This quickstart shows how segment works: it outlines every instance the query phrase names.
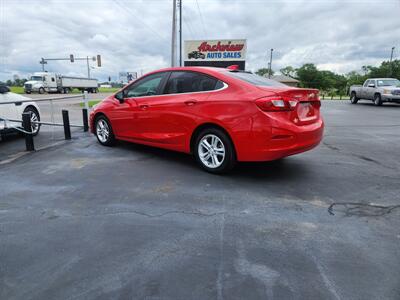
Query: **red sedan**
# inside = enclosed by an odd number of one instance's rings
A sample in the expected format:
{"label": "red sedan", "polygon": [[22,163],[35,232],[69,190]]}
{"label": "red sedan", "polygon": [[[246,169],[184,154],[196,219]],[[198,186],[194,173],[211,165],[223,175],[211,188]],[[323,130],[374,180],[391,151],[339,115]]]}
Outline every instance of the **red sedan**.
{"label": "red sedan", "polygon": [[236,161],[269,161],[309,150],[317,146],[322,138],[324,125],[320,113],[320,104],[318,90],[312,89],[293,88],[251,73],[237,70],[233,68],[187,67],[179,67],[159,70],[143,76],[95,106],[90,115],[91,130],[102,145],[110,146],[118,139],[193,154],[200,165],[206,170],[213,173],[225,172],[233,167]]}

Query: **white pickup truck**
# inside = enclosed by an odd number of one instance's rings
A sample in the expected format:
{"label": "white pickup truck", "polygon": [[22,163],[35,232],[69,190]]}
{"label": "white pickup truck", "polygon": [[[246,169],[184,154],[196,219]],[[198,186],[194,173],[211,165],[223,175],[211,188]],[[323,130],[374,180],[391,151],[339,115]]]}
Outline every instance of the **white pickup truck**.
{"label": "white pickup truck", "polygon": [[64,76],[59,74],[48,72],[36,72],[31,77],[29,81],[25,82],[24,87],[25,93],[29,94],[35,92],[42,94],[46,92],[51,93],[67,93],[71,92],[74,88],[91,93],[97,93],[98,89],[98,83],[97,79]]}
{"label": "white pickup truck", "polygon": [[[19,101],[23,101],[30,100],[29,98],[10,92],[8,87],[1,83],[0,84],[0,136],[7,133],[11,131],[16,131],[16,128],[21,128],[21,122],[14,122],[9,120],[22,120],[22,113],[27,112],[31,112],[31,121],[40,121],[40,112],[39,108],[35,102],[17,102]],[[32,124],[32,129],[33,135],[38,135],[40,128],[40,124]],[[15,102],[17,103],[6,103],[7,102]]]}
{"label": "white pickup truck", "polygon": [[356,104],[359,100],[364,99],[373,101],[375,105],[380,106],[384,102],[395,102],[400,103],[400,80],[393,78],[373,78],[371,79],[367,79],[362,86],[356,85],[351,86],[349,90],[350,100],[351,104]]}

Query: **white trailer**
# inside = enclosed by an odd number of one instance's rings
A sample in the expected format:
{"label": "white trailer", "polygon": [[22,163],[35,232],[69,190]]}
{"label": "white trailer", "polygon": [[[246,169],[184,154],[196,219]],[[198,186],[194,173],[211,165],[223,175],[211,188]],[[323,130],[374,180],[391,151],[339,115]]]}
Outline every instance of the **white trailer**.
{"label": "white trailer", "polygon": [[25,93],[29,94],[33,92],[37,92],[41,94],[46,93],[69,93],[75,88],[81,91],[87,91],[90,93],[97,93],[98,89],[98,83],[97,79],[64,76],[59,74],[47,72],[35,72],[33,76],[31,76],[30,80],[25,83],[24,87]]}

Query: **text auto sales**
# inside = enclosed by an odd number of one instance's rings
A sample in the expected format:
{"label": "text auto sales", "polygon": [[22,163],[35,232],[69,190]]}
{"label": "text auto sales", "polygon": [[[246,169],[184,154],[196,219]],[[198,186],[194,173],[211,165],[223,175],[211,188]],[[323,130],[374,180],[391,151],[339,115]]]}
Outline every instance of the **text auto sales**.
{"label": "text auto sales", "polygon": [[229,42],[226,44],[221,44],[219,41],[217,44],[211,45],[206,42],[204,42],[197,48],[201,52],[207,52],[207,54],[206,58],[212,59],[219,58],[233,58],[238,59],[242,57],[241,52],[244,46],[244,44],[232,44]]}

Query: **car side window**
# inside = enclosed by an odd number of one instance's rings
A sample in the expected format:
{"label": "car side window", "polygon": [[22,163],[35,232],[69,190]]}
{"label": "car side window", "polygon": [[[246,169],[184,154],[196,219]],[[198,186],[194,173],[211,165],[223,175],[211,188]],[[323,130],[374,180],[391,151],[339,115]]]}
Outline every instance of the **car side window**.
{"label": "car side window", "polygon": [[156,74],[150,75],[134,83],[128,87],[124,90],[124,97],[126,98],[139,97],[157,95],[159,94],[159,87],[162,80],[165,75],[165,73],[160,73]]}
{"label": "car side window", "polygon": [[367,80],[364,85],[364,87],[368,87],[368,85],[370,82],[370,80]]}
{"label": "car side window", "polygon": [[186,93],[206,91],[210,91],[216,89],[217,84],[218,80],[209,76],[197,72],[180,71],[176,72],[172,72],[166,85],[164,90],[164,94],[171,94]]}

